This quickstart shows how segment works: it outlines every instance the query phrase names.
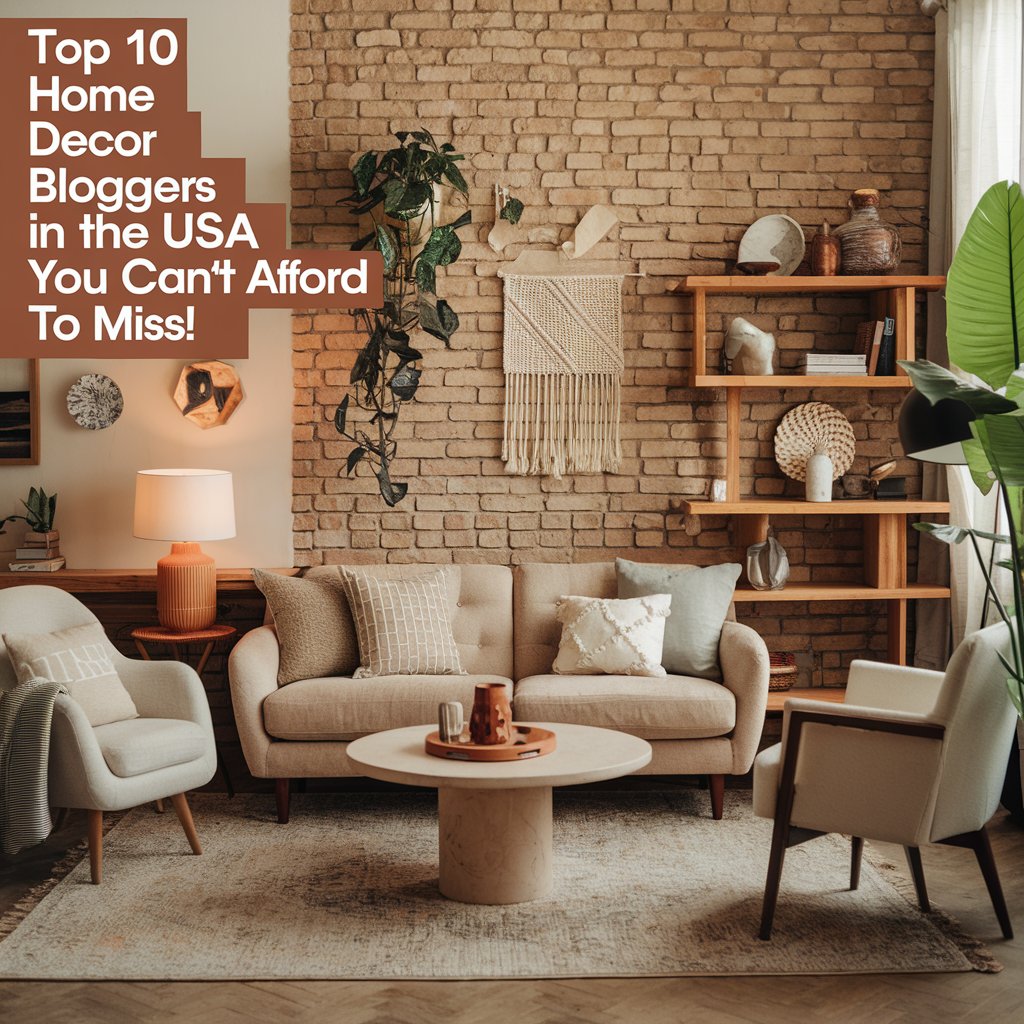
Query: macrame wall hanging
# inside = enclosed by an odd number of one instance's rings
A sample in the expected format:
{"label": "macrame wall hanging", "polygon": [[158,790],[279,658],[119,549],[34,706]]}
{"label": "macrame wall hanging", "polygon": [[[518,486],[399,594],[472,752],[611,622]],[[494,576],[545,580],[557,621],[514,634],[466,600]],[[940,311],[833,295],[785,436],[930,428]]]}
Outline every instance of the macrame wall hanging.
{"label": "macrame wall hanging", "polygon": [[559,478],[562,474],[616,472],[621,459],[620,429],[621,379],[624,364],[621,309],[622,275],[505,275],[504,280],[504,333],[503,356],[506,390],[503,454],[507,472],[519,475],[549,475]]}

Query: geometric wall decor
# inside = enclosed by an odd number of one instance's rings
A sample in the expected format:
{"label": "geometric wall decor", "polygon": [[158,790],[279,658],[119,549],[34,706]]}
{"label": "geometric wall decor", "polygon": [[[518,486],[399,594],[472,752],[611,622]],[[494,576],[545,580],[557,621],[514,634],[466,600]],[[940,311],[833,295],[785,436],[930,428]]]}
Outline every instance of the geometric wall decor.
{"label": "geometric wall decor", "polygon": [[192,363],[183,368],[174,393],[174,400],[184,416],[200,428],[205,429],[225,424],[244,397],[240,380],[233,366],[220,361]]}

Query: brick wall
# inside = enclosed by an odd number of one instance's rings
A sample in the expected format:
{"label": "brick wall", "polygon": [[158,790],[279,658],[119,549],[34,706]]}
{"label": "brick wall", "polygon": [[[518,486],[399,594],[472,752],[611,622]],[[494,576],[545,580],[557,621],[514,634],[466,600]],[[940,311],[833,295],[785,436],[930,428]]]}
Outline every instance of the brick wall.
{"label": "brick wall", "polygon": [[[355,232],[337,206],[353,153],[389,146],[389,132],[424,126],[465,153],[474,225],[463,231],[464,255],[438,287],[463,319],[450,351],[425,337],[424,377],[416,402],[405,406],[393,476],[410,481],[409,497],[394,511],[383,506],[372,475],[345,478],[344,458],[351,446],[338,440],[328,419],[344,392],[358,340],[345,316],[323,313],[294,316],[295,415],[294,536],[297,563],[390,561],[491,562],[591,560],[622,556],[707,562],[740,558],[723,520],[687,521],[672,509],[673,499],[706,493],[709,477],[723,475],[724,395],[685,388],[689,321],[683,299],[665,294],[666,281],[687,273],[724,273],[745,227],[760,215],[785,211],[811,232],[823,221],[845,220],[847,194],[856,186],[882,189],[884,215],[902,229],[905,272],[923,270],[933,55],[932,22],[909,0],[639,0],[293,0],[293,238],[296,245],[330,246],[351,242]],[[485,245],[496,179],[527,203],[523,230],[555,224],[564,239],[591,203],[613,203],[623,222],[593,255],[621,259],[648,276],[627,279],[624,305],[626,358],[622,426],[624,461],[619,474],[562,479],[508,477],[499,458],[503,399],[500,264],[522,249],[514,244],[499,258]],[[798,651],[805,684],[836,682],[850,654],[884,651],[883,605],[795,606],[746,614],[774,648]],[[856,321],[871,315],[860,299],[715,299],[711,327],[718,333],[740,312],[777,334],[786,366],[798,348],[848,345]],[[860,522],[816,517],[778,522],[776,535],[791,553],[795,579],[852,580],[860,577]],[[806,393],[767,391],[744,407],[745,488],[754,493],[796,493],[773,464],[770,440],[779,417]],[[859,441],[855,471],[898,452],[893,423],[898,394],[830,391],[809,396],[840,406],[853,420]]]}

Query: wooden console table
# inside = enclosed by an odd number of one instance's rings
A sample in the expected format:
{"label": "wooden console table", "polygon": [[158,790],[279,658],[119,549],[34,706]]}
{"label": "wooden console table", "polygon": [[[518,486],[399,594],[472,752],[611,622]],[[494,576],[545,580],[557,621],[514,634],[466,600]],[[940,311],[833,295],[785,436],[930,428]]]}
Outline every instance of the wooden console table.
{"label": "wooden console table", "polygon": [[[73,594],[136,593],[156,592],[156,569],[91,569],[73,570],[63,569],[52,573],[0,571],[0,589],[29,585],[51,585]],[[217,572],[217,592],[258,592],[249,569],[224,569]],[[302,571],[296,567],[270,570],[285,575],[297,575]]]}

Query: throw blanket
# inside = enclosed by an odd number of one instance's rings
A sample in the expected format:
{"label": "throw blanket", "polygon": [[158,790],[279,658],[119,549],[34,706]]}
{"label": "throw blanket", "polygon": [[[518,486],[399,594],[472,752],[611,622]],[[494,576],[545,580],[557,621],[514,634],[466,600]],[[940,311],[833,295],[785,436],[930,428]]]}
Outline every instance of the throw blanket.
{"label": "throw blanket", "polygon": [[60,684],[44,679],[31,679],[8,691],[0,691],[0,848],[6,854],[13,854],[46,838],[52,829],[48,800],[48,763],[53,705],[57,694],[69,692]]}
{"label": "throw blanket", "polygon": [[506,389],[503,455],[508,473],[522,475],[614,472],[622,459],[619,429],[623,359],[621,301],[622,276],[508,276],[504,280],[504,332],[503,355]]}

